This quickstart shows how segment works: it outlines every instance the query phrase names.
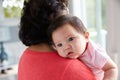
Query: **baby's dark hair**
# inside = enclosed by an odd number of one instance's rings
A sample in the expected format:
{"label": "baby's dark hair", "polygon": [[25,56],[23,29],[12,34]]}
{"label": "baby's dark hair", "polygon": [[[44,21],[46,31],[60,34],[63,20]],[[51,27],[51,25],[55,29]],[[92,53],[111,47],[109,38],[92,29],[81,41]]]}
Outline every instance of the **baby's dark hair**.
{"label": "baby's dark hair", "polygon": [[47,32],[49,37],[50,41],[53,42],[52,37],[53,32],[59,28],[66,24],[68,24],[72,25],[72,28],[73,26],[75,30],[84,35],[87,30],[87,29],[79,18],[75,16],[69,15],[65,15],[61,16],[57,18],[53,21],[49,27]]}
{"label": "baby's dark hair", "polygon": [[66,14],[64,12],[68,13],[67,10],[68,0],[26,0],[24,1],[24,5],[23,7],[20,21],[20,25],[19,36],[20,40],[27,46],[34,45],[38,44],[43,43],[49,44],[49,39],[47,35],[47,29],[52,21],[53,20],[57,17],[61,15],[62,15]]}

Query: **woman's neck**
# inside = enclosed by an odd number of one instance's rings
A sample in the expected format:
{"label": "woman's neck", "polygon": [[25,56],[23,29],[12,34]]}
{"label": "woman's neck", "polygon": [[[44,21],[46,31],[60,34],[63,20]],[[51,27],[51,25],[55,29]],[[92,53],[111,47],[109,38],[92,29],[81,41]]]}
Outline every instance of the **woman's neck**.
{"label": "woman's neck", "polygon": [[51,52],[55,50],[49,45],[47,44],[38,44],[36,45],[32,45],[29,47],[28,48],[28,49],[36,51],[45,52]]}

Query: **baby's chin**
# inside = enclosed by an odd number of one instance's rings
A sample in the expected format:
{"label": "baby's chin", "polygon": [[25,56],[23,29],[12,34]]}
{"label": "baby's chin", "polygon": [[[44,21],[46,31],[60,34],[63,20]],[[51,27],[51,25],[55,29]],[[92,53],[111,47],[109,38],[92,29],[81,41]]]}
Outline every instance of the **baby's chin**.
{"label": "baby's chin", "polygon": [[71,57],[66,56],[62,56],[60,57],[71,59],[77,59],[79,57],[77,56],[69,56]]}
{"label": "baby's chin", "polygon": [[67,57],[70,59],[77,59],[79,57]]}
{"label": "baby's chin", "polygon": [[80,56],[75,55],[77,56],[67,56],[67,58],[72,59],[76,59]]}
{"label": "baby's chin", "polygon": [[71,52],[65,56],[68,58],[73,59],[77,59],[80,55],[79,54],[75,54],[72,52]]}

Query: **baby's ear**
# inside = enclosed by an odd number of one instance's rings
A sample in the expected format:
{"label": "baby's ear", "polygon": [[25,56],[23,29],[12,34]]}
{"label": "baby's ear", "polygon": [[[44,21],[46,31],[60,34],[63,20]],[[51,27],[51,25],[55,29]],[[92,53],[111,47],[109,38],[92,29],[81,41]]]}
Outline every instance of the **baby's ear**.
{"label": "baby's ear", "polygon": [[89,32],[87,32],[89,31],[85,32],[85,38],[88,43],[89,39]]}

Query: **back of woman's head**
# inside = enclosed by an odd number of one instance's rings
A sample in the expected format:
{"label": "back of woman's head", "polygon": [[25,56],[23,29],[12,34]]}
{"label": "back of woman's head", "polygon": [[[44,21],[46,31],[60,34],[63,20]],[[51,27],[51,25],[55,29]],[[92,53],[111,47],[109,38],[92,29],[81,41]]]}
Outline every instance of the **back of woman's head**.
{"label": "back of woman's head", "polygon": [[50,24],[52,20],[61,15],[67,14],[67,6],[66,8],[68,1],[69,0],[25,0],[24,2],[24,6],[22,12],[20,24],[19,37],[22,42],[27,46],[34,45],[42,43],[46,43],[49,44],[49,39],[46,32],[47,32],[47,29]]}

